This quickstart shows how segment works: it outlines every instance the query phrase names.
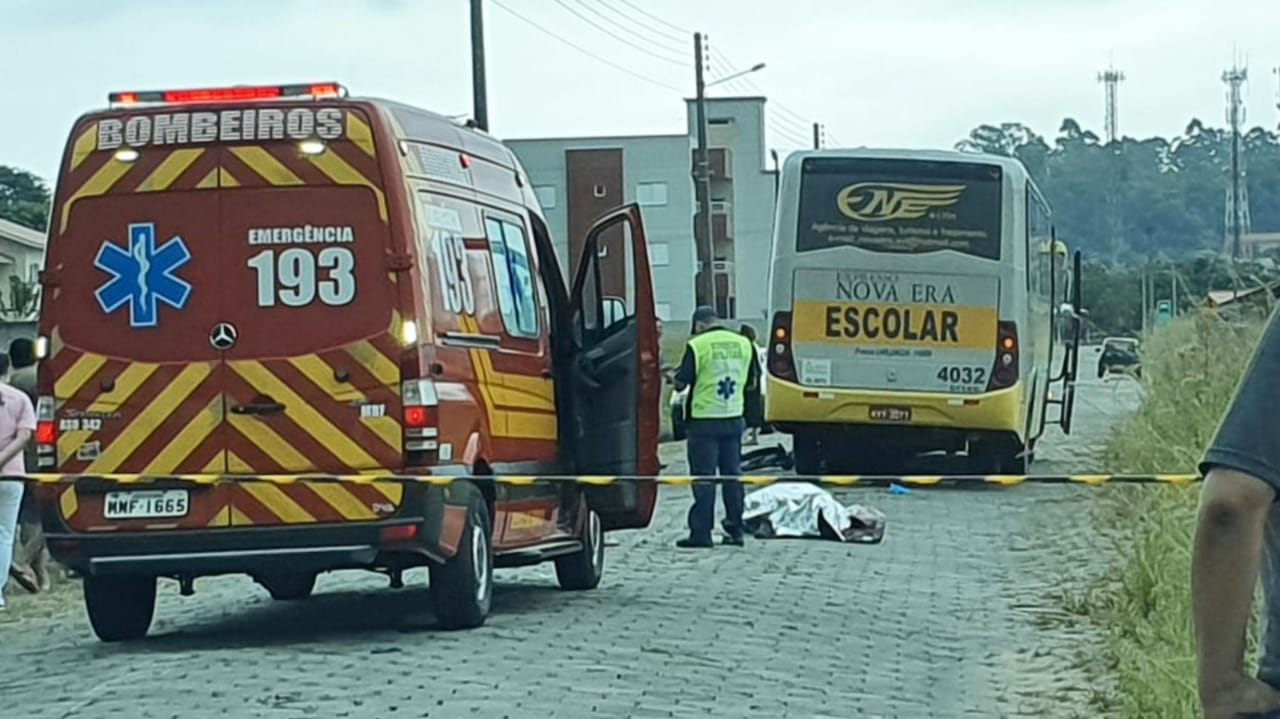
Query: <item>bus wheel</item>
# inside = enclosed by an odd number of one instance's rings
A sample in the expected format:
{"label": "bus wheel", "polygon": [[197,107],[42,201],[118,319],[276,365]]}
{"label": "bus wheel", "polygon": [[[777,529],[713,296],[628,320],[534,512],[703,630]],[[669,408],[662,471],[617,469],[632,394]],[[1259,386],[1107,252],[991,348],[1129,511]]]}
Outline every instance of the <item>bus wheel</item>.
{"label": "bus wheel", "polygon": [[460,481],[458,489],[469,488],[466,518],[457,554],[442,564],[431,564],[429,570],[429,588],[435,616],[440,627],[446,629],[474,628],[483,624],[491,606],[493,578],[493,560],[491,544],[491,521],[486,503],[480,490],[468,482]]}
{"label": "bus wheel", "polygon": [[555,571],[560,588],[567,590],[589,590],[597,587],[601,579],[604,567],[605,553],[605,544],[601,521],[597,513],[588,509],[587,527],[583,537],[583,548],[579,552],[555,559]]}
{"label": "bus wheel", "polygon": [[969,457],[972,471],[977,474],[1012,475],[1025,475],[1029,465],[1028,457],[1019,442],[987,440],[970,444]]}
{"label": "bus wheel", "polygon": [[812,476],[821,473],[822,457],[822,446],[818,439],[815,435],[805,432],[798,432],[793,435],[793,455],[796,474],[802,476]]}
{"label": "bus wheel", "polygon": [[119,577],[98,577],[86,576],[83,580],[83,591],[86,609],[94,633],[104,642],[114,642],[138,639],[146,635],[153,620],[156,598],[156,577],[123,576]]}

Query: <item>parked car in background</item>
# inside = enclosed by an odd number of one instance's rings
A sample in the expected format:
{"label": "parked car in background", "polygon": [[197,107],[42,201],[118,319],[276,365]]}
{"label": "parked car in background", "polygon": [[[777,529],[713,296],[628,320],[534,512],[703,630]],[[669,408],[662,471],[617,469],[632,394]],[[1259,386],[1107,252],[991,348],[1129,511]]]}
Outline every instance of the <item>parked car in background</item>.
{"label": "parked car in background", "polygon": [[1136,377],[1141,377],[1141,370],[1139,352],[1140,344],[1137,339],[1124,337],[1111,337],[1105,339],[1099,351],[1099,357],[1097,371],[1097,377],[1102,378],[1111,373],[1122,373],[1131,374]]}
{"label": "parked car in background", "polygon": [[[672,392],[669,402],[669,409],[671,420],[672,437],[676,442],[686,438],[685,427],[685,419],[687,406],[688,388],[683,390]],[[764,374],[765,368],[764,362],[767,355],[767,349],[757,344],[756,350],[762,378]],[[774,428],[766,423],[760,430],[762,434],[771,434]],[[761,381],[760,390],[763,396],[765,392],[765,383]]]}

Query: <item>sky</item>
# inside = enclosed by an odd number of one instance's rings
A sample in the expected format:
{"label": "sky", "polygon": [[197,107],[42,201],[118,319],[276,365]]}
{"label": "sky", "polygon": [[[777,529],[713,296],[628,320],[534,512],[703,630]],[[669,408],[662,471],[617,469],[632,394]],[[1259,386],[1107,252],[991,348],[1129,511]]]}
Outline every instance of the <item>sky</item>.
{"label": "sky", "polygon": [[[1119,91],[1120,132],[1137,137],[1178,134],[1194,116],[1212,125],[1224,123],[1226,89],[1220,77],[1236,56],[1247,61],[1251,78],[1245,89],[1249,125],[1278,126],[1280,4],[1273,0],[484,0],[487,79],[491,133],[504,138],[680,133],[684,128],[682,99],[694,91],[693,31],[706,33],[710,50],[709,82],[763,61],[766,68],[710,89],[709,95],[766,95],[769,146],[784,153],[809,143],[813,121],[824,125],[829,145],[949,149],[978,124],[1019,121],[1051,137],[1067,116],[1102,135],[1104,96],[1096,75],[1112,63],[1127,76]],[[341,81],[353,94],[387,97],[453,116],[471,113],[469,0],[0,0],[0,47],[7,64],[0,103],[0,162],[54,178],[70,126],[80,113],[103,106],[110,91],[323,81]]]}

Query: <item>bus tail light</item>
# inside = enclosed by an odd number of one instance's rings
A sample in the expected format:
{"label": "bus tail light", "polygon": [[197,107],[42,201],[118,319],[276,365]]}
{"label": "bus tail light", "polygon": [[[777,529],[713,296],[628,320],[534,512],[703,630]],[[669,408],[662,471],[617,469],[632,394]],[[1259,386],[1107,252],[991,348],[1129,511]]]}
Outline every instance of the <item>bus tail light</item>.
{"label": "bus tail light", "polygon": [[988,389],[995,390],[1011,387],[1019,380],[1019,346],[1016,323],[1000,321],[997,327],[997,339],[996,356]]}
{"label": "bus tail light", "polygon": [[38,396],[36,410],[36,418],[37,422],[34,440],[36,445],[37,457],[37,468],[28,468],[28,471],[53,469],[56,465],[57,428],[55,417],[55,401],[53,396]]}
{"label": "bus tail light", "polygon": [[402,382],[402,391],[404,448],[406,456],[406,463],[411,466],[428,464],[432,462],[438,450],[438,397],[434,381],[427,379],[418,379]]}
{"label": "bus tail light", "polygon": [[778,378],[794,382],[798,382],[797,374],[792,353],[791,342],[791,312],[779,312],[774,315],[769,341],[768,358],[769,373]]}

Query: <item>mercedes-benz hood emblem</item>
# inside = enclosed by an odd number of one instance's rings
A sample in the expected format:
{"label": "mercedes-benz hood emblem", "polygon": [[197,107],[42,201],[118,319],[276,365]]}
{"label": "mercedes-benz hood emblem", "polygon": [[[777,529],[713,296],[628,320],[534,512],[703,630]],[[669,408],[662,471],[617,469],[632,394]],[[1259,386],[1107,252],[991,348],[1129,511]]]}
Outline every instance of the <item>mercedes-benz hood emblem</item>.
{"label": "mercedes-benz hood emblem", "polygon": [[226,351],[235,345],[238,338],[238,332],[234,325],[226,322],[221,322],[214,326],[210,334],[209,338],[211,346],[220,351]]}

